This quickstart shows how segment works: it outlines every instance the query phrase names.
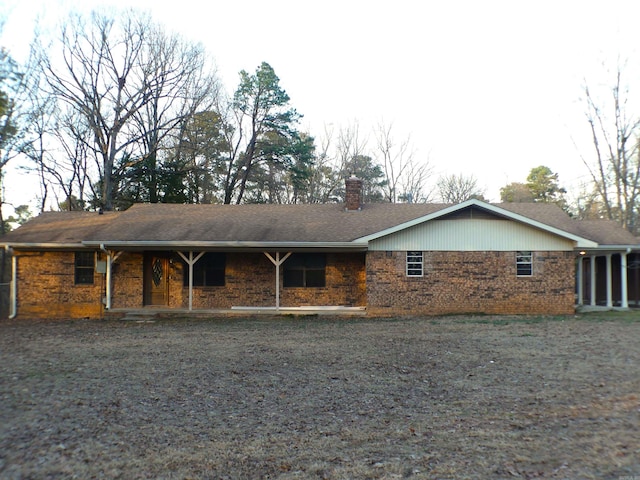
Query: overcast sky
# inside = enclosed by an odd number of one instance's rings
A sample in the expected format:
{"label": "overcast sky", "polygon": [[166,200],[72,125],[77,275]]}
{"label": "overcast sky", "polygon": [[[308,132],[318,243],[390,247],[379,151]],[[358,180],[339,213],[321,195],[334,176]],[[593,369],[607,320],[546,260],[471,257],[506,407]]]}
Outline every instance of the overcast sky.
{"label": "overcast sky", "polygon": [[[114,0],[110,1],[0,0],[9,14],[2,43],[18,56],[29,40],[21,34],[29,29],[27,21],[39,12],[50,20],[70,10],[100,5],[131,6],[150,11],[157,21],[197,42],[202,42],[215,60],[221,79],[230,93],[237,86],[239,70],[253,71],[263,60],[271,64],[296,109],[303,114],[302,127],[319,137],[325,125],[344,126],[358,122],[362,134],[379,122],[393,123],[398,141],[410,134],[417,158],[430,161],[436,175],[458,173],[475,176],[491,201],[499,201],[499,188],[512,181],[524,181],[531,168],[544,164],[560,174],[560,183],[570,190],[589,177],[580,157],[591,155],[588,127],[580,99],[585,79],[591,84],[606,81],[603,63],[614,68],[619,57],[637,63],[639,0],[620,1],[475,1],[277,0],[211,1]],[[11,202],[9,186],[6,195]]]}

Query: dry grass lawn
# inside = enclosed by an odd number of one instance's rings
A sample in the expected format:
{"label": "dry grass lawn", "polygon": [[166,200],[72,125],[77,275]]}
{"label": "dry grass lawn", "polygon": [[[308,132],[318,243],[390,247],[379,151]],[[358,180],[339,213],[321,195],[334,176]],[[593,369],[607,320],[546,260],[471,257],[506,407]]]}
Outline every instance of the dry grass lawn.
{"label": "dry grass lawn", "polygon": [[555,318],[503,317],[470,317],[375,319],[279,318],[177,319],[143,323],[115,321],[0,321],[0,478],[223,479],[471,478],[640,479],[640,312]]}

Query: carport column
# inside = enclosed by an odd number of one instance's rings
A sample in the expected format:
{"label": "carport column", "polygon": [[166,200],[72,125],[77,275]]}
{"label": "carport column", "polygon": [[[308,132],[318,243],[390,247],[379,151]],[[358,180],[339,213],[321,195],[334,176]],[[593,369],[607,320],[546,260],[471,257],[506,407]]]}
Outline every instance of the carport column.
{"label": "carport column", "polygon": [[200,252],[194,259],[193,251],[189,251],[189,256],[187,257],[181,252],[177,252],[180,256],[187,264],[189,268],[189,280],[188,293],[189,303],[188,310],[190,311],[192,310],[193,296],[193,265],[203,256],[205,252]]}
{"label": "carport column", "polygon": [[583,256],[579,254],[577,261],[578,262],[577,267],[577,293],[578,297],[577,301],[578,305],[583,305],[584,301],[584,294],[583,263]]}
{"label": "carport column", "polygon": [[606,292],[607,298],[606,296],[606,307],[613,307],[612,294],[612,254],[607,252],[606,257],[606,288],[607,288]]}
{"label": "carport column", "polygon": [[621,252],[621,308],[628,308],[628,302],[627,269],[627,252]]}
{"label": "carport column", "polygon": [[590,258],[590,306],[596,306],[596,259],[595,255],[591,255]]}
{"label": "carport column", "polygon": [[263,252],[275,266],[276,267],[275,272],[276,299],[276,310],[279,310],[280,306],[280,289],[279,285],[280,269],[280,264],[281,266],[291,254],[293,252],[287,252],[281,260],[280,256],[280,252],[275,252],[275,259],[267,252]]}

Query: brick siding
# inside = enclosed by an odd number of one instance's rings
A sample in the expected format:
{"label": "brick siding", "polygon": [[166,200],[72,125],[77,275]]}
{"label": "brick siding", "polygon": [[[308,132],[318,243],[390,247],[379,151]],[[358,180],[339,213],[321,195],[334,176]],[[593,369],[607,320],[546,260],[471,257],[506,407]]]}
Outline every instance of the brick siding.
{"label": "brick siding", "polygon": [[[193,308],[200,309],[218,308],[227,309],[233,306],[266,307],[275,307],[276,292],[275,283],[275,267],[263,253],[239,253],[226,255],[226,278],[224,287],[193,287]],[[291,307],[308,305],[319,306],[364,306],[366,301],[366,279],[364,254],[327,254],[326,277],[326,287],[318,288],[284,288],[282,282],[282,266],[280,277],[280,306]],[[179,279],[179,286],[182,290],[182,308],[188,307],[188,289],[182,286],[182,272],[175,276]]]}
{"label": "brick siding", "polygon": [[[369,252],[365,254],[327,253],[326,288],[284,288],[280,277],[281,306],[367,306],[368,315],[428,314],[433,315],[463,313],[517,314],[570,314],[574,312],[574,257],[572,252],[534,252],[533,277],[515,277],[515,252],[424,252],[424,277],[406,277],[406,252]],[[18,315],[24,317],[72,318],[98,317],[103,313],[104,275],[95,273],[93,285],[74,285],[74,252],[18,252]],[[194,287],[193,309],[228,309],[234,306],[270,307],[275,305],[275,267],[263,253],[229,253],[226,262],[226,284],[222,287]],[[113,264],[112,308],[143,308],[143,253],[125,252]],[[171,254],[169,265],[169,308],[188,308],[188,288],[183,285],[183,264],[177,254]]]}
{"label": "brick siding", "polygon": [[93,285],[75,285],[75,257],[73,252],[31,252],[33,253],[18,253],[17,266],[18,313],[21,317],[48,318],[69,318],[100,317],[102,310],[103,275],[95,274]]}
{"label": "brick siding", "polygon": [[372,315],[423,314],[433,315],[478,313],[493,314],[574,314],[574,278],[575,264],[573,252],[534,252],[532,277],[517,277],[515,267],[515,252],[423,252],[424,277],[406,277],[406,252],[367,252],[368,313]]}
{"label": "brick siding", "polygon": [[[105,293],[104,275],[95,273],[93,285],[74,285],[74,252],[35,252],[20,254],[18,261],[18,314],[22,317],[80,318],[87,317],[99,317],[103,312],[103,300]],[[193,309],[228,309],[234,306],[270,307],[275,305],[275,267],[263,253],[227,253],[225,287],[193,287]],[[326,288],[284,288],[282,284],[282,272],[280,279],[281,306],[364,306],[366,302],[365,261],[363,253],[354,254],[328,253],[327,257],[326,274]],[[112,266],[112,309],[142,308],[144,283],[143,261],[144,255],[140,252],[124,252]],[[184,286],[183,262],[177,254],[169,254],[169,308],[188,308],[188,288]]]}

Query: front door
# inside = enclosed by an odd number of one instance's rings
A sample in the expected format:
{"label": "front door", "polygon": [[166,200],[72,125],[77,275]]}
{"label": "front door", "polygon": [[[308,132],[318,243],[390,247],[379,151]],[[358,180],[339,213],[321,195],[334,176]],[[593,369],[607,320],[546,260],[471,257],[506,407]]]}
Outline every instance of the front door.
{"label": "front door", "polygon": [[144,256],[144,306],[168,306],[168,259],[161,255],[149,253]]}

